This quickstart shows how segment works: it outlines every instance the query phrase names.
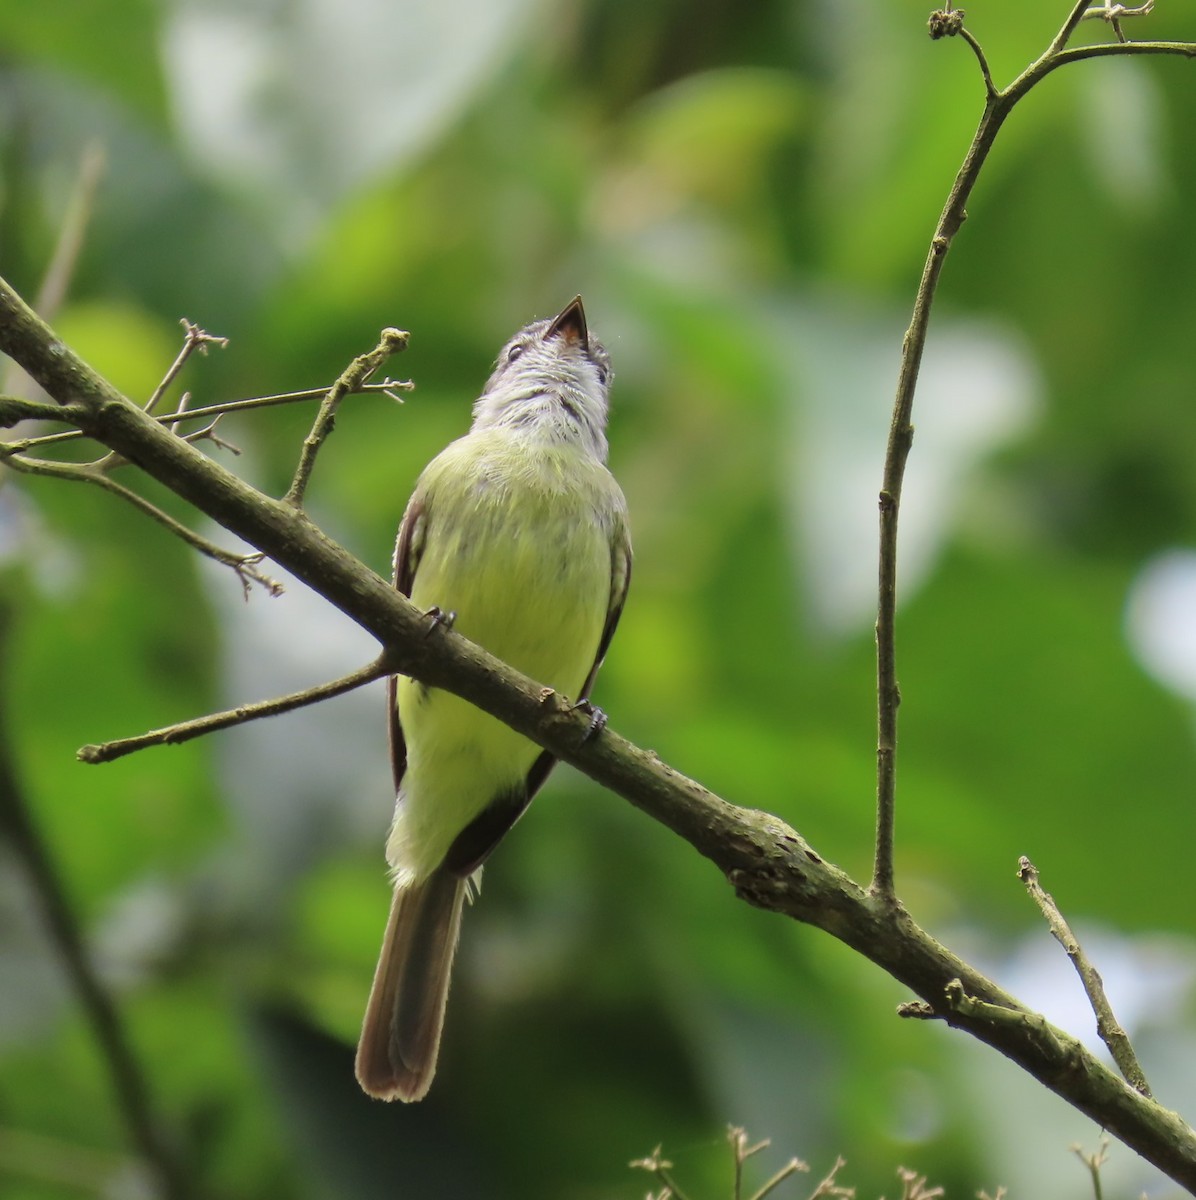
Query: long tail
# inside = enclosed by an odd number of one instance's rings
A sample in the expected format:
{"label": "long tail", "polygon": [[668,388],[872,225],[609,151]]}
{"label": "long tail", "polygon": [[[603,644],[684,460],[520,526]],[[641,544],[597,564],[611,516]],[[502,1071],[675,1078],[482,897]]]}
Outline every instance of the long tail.
{"label": "long tail", "polygon": [[434,1076],[452,965],[468,880],[440,868],[422,882],[395,892],[364,1021],[356,1059],[356,1078],[367,1093],[383,1100],[417,1101],[427,1093]]}

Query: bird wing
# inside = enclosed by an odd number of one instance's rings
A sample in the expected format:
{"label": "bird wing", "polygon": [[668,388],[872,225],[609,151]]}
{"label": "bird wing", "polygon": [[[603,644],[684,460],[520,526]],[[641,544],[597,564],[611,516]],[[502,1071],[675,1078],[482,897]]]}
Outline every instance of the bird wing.
{"label": "bird wing", "polygon": [[[426,514],[423,499],[417,494],[410,501],[402,519],[396,541],[393,564],[393,586],[403,595],[410,598],[415,572],[423,551],[426,532]],[[389,715],[388,725],[393,777],[396,793],[400,787],[407,763],[407,749],[397,707],[397,676],[388,677],[387,688]]]}

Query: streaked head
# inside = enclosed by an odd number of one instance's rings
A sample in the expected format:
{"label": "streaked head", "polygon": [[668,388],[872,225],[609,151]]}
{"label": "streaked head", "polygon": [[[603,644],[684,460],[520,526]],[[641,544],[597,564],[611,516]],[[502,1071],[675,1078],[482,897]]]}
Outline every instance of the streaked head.
{"label": "streaked head", "polygon": [[607,451],[605,431],[611,375],[609,355],[599,340],[589,331],[581,297],[577,296],[554,318],[537,321],[522,328],[504,345],[482,395],[474,405],[474,430],[502,427],[526,429],[530,434],[554,441],[577,441],[603,461]]}

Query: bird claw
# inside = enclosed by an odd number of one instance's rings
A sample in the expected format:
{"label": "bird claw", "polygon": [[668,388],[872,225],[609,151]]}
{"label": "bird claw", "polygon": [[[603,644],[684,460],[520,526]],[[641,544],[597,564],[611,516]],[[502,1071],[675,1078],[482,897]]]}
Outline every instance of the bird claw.
{"label": "bird claw", "polygon": [[425,632],[424,637],[430,636],[435,629],[442,628],[446,631],[450,631],[454,626],[457,615],[454,611],[444,611],[438,606],[433,606],[425,612],[424,616],[430,621],[429,625]]}
{"label": "bird claw", "polygon": [[581,700],[572,705],[572,711],[582,712],[590,717],[589,725],[582,738],[583,744],[589,741],[606,727],[608,722],[607,714],[588,700]]}

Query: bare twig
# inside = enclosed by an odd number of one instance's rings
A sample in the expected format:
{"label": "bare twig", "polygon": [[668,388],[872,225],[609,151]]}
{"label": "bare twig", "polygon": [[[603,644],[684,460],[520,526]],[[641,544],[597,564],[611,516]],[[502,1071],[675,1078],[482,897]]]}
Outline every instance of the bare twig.
{"label": "bare twig", "polygon": [[902,1184],[902,1195],[901,1200],[942,1200],[945,1194],[944,1189],[938,1186],[932,1187],[927,1187],[927,1177],[907,1168],[899,1167],[897,1171],[898,1177]]}
{"label": "bare twig", "polygon": [[768,1138],[753,1145],[749,1143],[747,1132],[741,1127],[729,1126],[727,1132],[728,1141],[733,1150],[734,1172],[733,1200],[742,1200],[742,1187],[743,1167],[746,1160],[770,1145]]}
{"label": "bare twig", "polygon": [[99,744],[84,745],[75,753],[78,760],[91,764],[110,762],[147,747],[179,744],[207,734],[262,718],[277,715],[333,698],[370,683],[392,672],[383,655],[372,663],[338,679],[298,692],[172,725],[137,736]]}
{"label": "bare twig", "polygon": [[215,345],[222,349],[228,346],[228,338],[210,334],[186,318],[181,318],[179,322],[184,331],[184,340],[180,351],[144,406],[147,413],[154,414],[158,406],[171,384],[177,377],[190,357],[197,352],[206,354],[209,347]]}
{"label": "bare twig", "polygon": [[1053,39],[1043,57],[1048,58],[1055,56],[1065,47],[1092,5],[1093,0],[1077,0],[1065,22]]}
{"label": "bare twig", "polygon": [[1127,1034],[1116,1018],[1104,989],[1102,978],[1087,956],[1053,898],[1041,885],[1037,869],[1026,856],[1019,858],[1018,875],[1045,918],[1051,933],[1062,946],[1078,974],[1096,1018],[1097,1030],[1126,1081],[1144,1096],[1151,1096],[1151,1090]]}
{"label": "bare twig", "polygon": [[[158,1122],[146,1077],[136,1056],[115,1003],[92,965],[76,918],[56,868],[36,826],[15,772],[12,749],[7,743],[6,723],[0,718],[0,826],[25,869],[51,941],[60,958],[100,1050],[129,1140],[154,1176],[157,1189],[165,1200],[182,1200],[191,1195],[190,1177],[176,1156],[176,1151]],[[5,640],[9,619],[7,612],[0,612],[0,645]]]}
{"label": "bare twig", "polygon": [[1050,65],[1051,70],[1073,63],[1101,57],[1142,56],[1168,56],[1196,58],[1196,43],[1161,41],[1156,42],[1142,41],[1137,42],[1127,41],[1075,47],[1062,51]]}
{"label": "bare twig", "polygon": [[[182,317],[180,324],[184,331],[184,339],[182,347],[166,373],[144,405],[144,411],[152,416],[171,383],[175,380],[190,357],[196,352],[206,354],[209,346],[214,345],[224,348],[229,343],[227,338],[211,335],[187,319]],[[108,452],[89,465],[97,472],[105,473],[125,464],[127,460],[114,452]],[[180,419],[184,415],[190,394],[184,394],[180,407]],[[177,426],[177,421],[171,421],[168,427],[174,432]]]}
{"label": "bare twig", "polygon": [[800,1159],[792,1158],[779,1170],[764,1183],[752,1196],[749,1200],[764,1200],[769,1195],[783,1182],[796,1173],[808,1171],[809,1167]]}
{"label": "bare twig", "polygon": [[295,508],[302,508],[305,494],[319,449],[333,429],[336,414],[344,397],[358,389],[390,356],[405,349],[410,336],[404,331],[389,327],[382,330],[378,345],[372,350],[354,359],[328,391],[324,398],[311,430],[304,442],[299,463],[283,503]]}
{"label": "bare twig", "polygon": [[821,1180],[807,1200],[823,1200],[827,1198],[831,1200],[854,1200],[855,1192],[853,1188],[841,1186],[836,1181],[839,1171],[846,1165],[846,1161],[841,1156],[836,1158],[835,1162],[825,1177]]}
{"label": "bare twig", "polygon": [[673,1164],[662,1157],[662,1147],[658,1145],[649,1155],[644,1158],[631,1161],[629,1165],[632,1169],[642,1169],[653,1175],[658,1181],[665,1185],[665,1191],[661,1193],[661,1200],[666,1196],[676,1200],[689,1200],[677,1185],[671,1174]]}
{"label": "bare twig", "polygon": [[[733,1200],[742,1200],[743,1176],[743,1167],[747,1160],[770,1146],[770,1139],[764,1139],[756,1143],[750,1143],[746,1130],[741,1127],[729,1126],[727,1132],[728,1143],[732,1146],[734,1165],[734,1177]],[[762,1200],[794,1172],[809,1171],[809,1166],[797,1158],[793,1158],[752,1194],[750,1200]]]}
{"label": "bare twig", "polygon": [[1071,1148],[1089,1172],[1093,1188],[1094,1200],[1103,1200],[1103,1188],[1101,1178],[1101,1169],[1108,1159],[1109,1141],[1108,1137],[1102,1134],[1096,1151],[1090,1153],[1085,1153],[1080,1145],[1072,1145]]}
{"label": "bare twig", "polygon": [[1098,7],[1090,7],[1083,15],[1083,20],[1100,19],[1106,21],[1113,30],[1119,42],[1128,41],[1121,27],[1121,20],[1146,16],[1153,12],[1156,0],[1147,0],[1136,8],[1111,1]]}
{"label": "bare twig", "polygon": [[121,498],[199,552],[234,571],[247,598],[253,584],[262,585],[273,597],[283,593],[283,585],[256,568],[265,556],[259,552],[241,553],[226,550],[192,530],[137,493],[114,480],[100,468],[100,462],[84,464],[61,463],[11,454],[6,460],[9,467],[21,473],[73,482],[89,483]]}
{"label": "bare twig", "polygon": [[[327,394],[328,388],[323,387],[223,402],[194,408],[181,408],[167,414],[156,415],[155,419],[164,425],[173,426],[181,422],[322,398]],[[79,417],[78,410],[65,406],[40,404],[17,397],[0,396],[0,427],[15,424],[18,420],[35,419],[72,422]],[[0,460],[50,445],[81,439],[88,436],[78,428],[6,444],[0,442]],[[353,394],[383,394],[401,404],[403,398],[396,393],[413,388],[412,382],[388,379],[377,382],[363,382],[353,390]]]}
{"label": "bare twig", "polygon": [[995,86],[986,55],[978,41],[961,22],[958,34],[970,47],[977,59],[985,86],[987,97],[991,98],[995,96],[998,90]]}
{"label": "bare twig", "polygon": [[183,440],[191,444],[195,444],[201,441],[209,441],[217,448],[229,452],[237,457],[242,453],[239,447],[217,435],[215,431],[220,419],[219,415],[207,425],[188,434],[182,435]]}

